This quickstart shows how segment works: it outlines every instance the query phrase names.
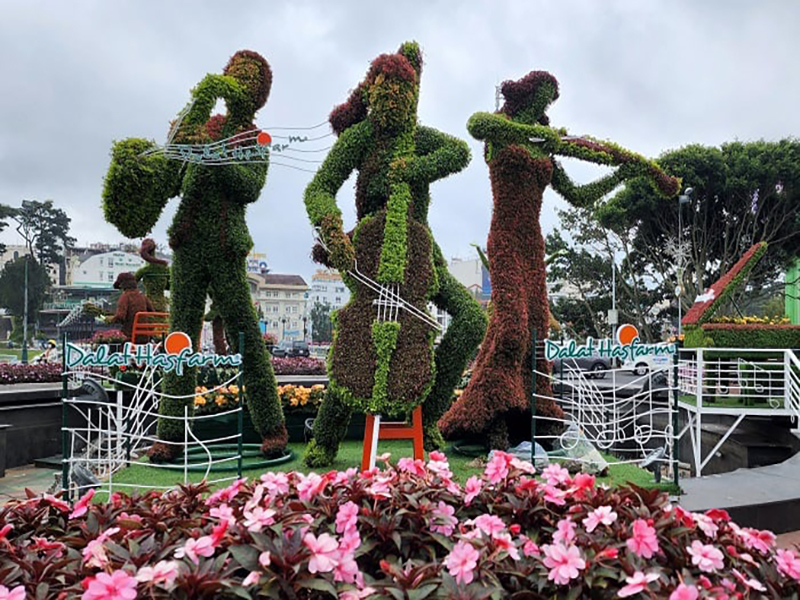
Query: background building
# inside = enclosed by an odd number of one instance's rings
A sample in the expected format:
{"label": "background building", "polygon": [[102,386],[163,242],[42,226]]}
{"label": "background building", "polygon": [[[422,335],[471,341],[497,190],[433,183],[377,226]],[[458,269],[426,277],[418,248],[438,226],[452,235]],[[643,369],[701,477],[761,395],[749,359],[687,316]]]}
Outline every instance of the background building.
{"label": "background building", "polygon": [[266,332],[275,335],[279,342],[285,340],[302,340],[306,338],[309,326],[308,319],[308,294],[309,288],[304,279],[298,275],[274,274],[269,273],[261,274],[250,272],[248,278],[252,297],[262,318]]}
{"label": "background building", "polygon": [[336,310],[342,307],[349,301],[350,295],[350,291],[344,283],[340,274],[336,270],[318,269],[311,278],[310,304],[320,303],[330,305],[332,310]]}

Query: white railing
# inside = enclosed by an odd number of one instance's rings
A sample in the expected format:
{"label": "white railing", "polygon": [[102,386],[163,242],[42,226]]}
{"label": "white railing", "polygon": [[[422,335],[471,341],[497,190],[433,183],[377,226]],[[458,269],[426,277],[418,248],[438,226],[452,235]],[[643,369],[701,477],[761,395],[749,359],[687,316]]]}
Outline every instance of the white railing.
{"label": "white railing", "polygon": [[[673,420],[674,414],[674,366],[670,364],[652,370],[643,376],[637,376],[624,369],[611,369],[586,373],[565,363],[560,379],[554,374],[535,372],[535,376],[549,378],[553,386],[562,387],[557,402],[565,413],[564,419],[536,416],[537,439],[546,440],[556,449],[564,450],[572,461],[581,462],[571,451],[580,441],[588,443],[604,453],[608,464],[632,463],[639,464],[649,459],[655,460],[657,469],[664,467],[667,475],[673,478],[675,473]],[[560,432],[556,435],[540,435],[542,424],[558,422]]]}
{"label": "white railing", "polygon": [[[106,381],[134,392],[129,402],[125,404],[122,390],[106,388],[106,393],[115,395],[114,400],[92,395],[76,396],[63,399],[64,411],[64,447],[62,488],[73,498],[91,486],[75,477],[76,469],[89,472],[100,483],[99,488],[110,494],[116,488],[161,489],[175,485],[176,481],[167,486],[148,485],[144,483],[126,483],[114,481],[114,475],[126,467],[133,465],[154,469],[167,469],[176,472],[176,464],[159,464],[143,461],[144,451],[154,443],[159,442],[179,447],[182,458],[183,483],[190,482],[189,472],[204,466],[206,481],[215,465],[236,461],[241,472],[241,453],[215,457],[210,446],[217,443],[238,444],[241,440],[241,430],[234,434],[201,440],[192,432],[194,422],[218,418],[242,412],[242,403],[230,410],[207,415],[189,415],[189,405],[184,406],[184,414],[176,416],[160,415],[158,411],[160,399],[168,395],[161,392],[161,373],[152,366],[144,369],[137,383],[133,384],[119,381],[107,374],[81,371],[69,371],[62,374],[69,380],[80,382],[90,378],[98,382]],[[159,418],[182,422],[183,440],[166,442],[156,436],[155,429]],[[200,461],[190,459],[187,450],[199,447],[206,458]],[[238,376],[202,393],[213,397],[219,389],[229,386]],[[168,397],[193,403],[196,394]],[[212,484],[236,479],[237,474],[208,481]]]}

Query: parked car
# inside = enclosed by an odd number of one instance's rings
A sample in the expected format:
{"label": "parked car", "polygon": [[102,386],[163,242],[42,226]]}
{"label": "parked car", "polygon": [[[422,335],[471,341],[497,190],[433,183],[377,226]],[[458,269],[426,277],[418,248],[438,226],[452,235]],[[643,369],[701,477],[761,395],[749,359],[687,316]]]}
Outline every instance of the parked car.
{"label": "parked car", "polygon": [[673,362],[673,358],[672,354],[660,354],[658,355],[647,355],[643,357],[638,357],[634,360],[626,361],[622,366],[622,370],[628,370],[638,376],[643,376],[652,371],[662,370],[668,368]]}
{"label": "parked car", "polygon": [[310,351],[308,345],[305,341],[283,341],[272,348],[272,355],[278,357],[310,357]]}
{"label": "parked car", "polygon": [[[605,377],[607,371],[611,369],[611,365],[608,358],[602,357],[595,353],[594,355],[587,357],[564,359],[563,372],[566,375],[571,372],[578,371],[586,373],[587,377],[601,379]],[[556,358],[553,363],[553,372],[554,376],[559,377],[562,372],[562,359]]]}

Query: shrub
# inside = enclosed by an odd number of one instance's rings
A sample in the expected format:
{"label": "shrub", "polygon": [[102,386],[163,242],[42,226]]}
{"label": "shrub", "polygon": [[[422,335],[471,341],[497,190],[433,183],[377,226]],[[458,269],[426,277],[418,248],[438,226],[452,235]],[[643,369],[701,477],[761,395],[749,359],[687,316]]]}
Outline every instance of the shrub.
{"label": "shrub", "polygon": [[273,346],[277,344],[277,338],[275,334],[267,332],[263,334],[263,338],[266,345],[271,346]]}
{"label": "shrub", "polygon": [[18,364],[0,364],[0,384],[37,383],[56,382],[61,380],[62,364],[30,364],[26,365]]}
{"label": "shrub", "polygon": [[800,348],[800,325],[775,324],[705,323],[699,327],[695,326],[686,326],[687,337],[685,343],[686,347],[751,348]]}
{"label": "shrub", "polygon": [[670,504],[666,495],[633,487],[614,488],[596,487],[592,475],[572,476],[556,464],[545,469],[542,482],[533,478],[529,464],[497,452],[481,478],[471,477],[463,490],[454,482],[444,455],[433,452],[429,464],[407,458],[382,470],[323,474],[267,473],[251,484],[241,480],[207,497],[205,484],[141,496],[112,495],[109,503],[91,504],[91,492],[72,507],[52,496],[10,502],[0,512],[0,581],[9,590],[32,597],[97,599],[110,588],[135,590],[142,598],[270,597],[275,598],[442,598],[476,599],[489,597],[610,599],[630,596],[668,598],[790,598],[800,593],[800,559],[791,551],[775,550],[775,534],[736,526],[721,509],[697,515]]}

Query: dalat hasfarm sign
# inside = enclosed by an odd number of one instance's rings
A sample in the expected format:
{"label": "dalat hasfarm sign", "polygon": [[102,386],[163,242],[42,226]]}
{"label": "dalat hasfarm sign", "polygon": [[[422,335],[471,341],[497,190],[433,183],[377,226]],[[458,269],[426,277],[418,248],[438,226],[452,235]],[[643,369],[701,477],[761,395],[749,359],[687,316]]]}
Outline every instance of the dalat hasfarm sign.
{"label": "dalat hasfarm sign", "polygon": [[133,364],[159,368],[166,372],[175,371],[178,375],[182,375],[185,367],[205,366],[222,367],[228,366],[236,367],[241,365],[242,359],[240,354],[225,355],[209,354],[194,351],[190,337],[182,332],[173,332],[168,335],[164,342],[163,352],[154,344],[134,344],[127,342],[122,345],[121,351],[113,351],[110,345],[103,344],[89,351],[69,343],[66,344],[66,352],[65,363],[68,369],[91,366],[106,367],[118,367]]}
{"label": "dalat hasfarm sign", "polygon": [[608,339],[595,340],[589,336],[584,344],[577,344],[574,340],[565,345],[545,340],[545,356],[547,360],[587,358],[598,356],[611,359],[618,359],[624,362],[632,361],[648,356],[674,355],[677,351],[676,344],[644,344],[639,341],[639,333],[635,326],[626,323],[618,328],[616,334],[616,340]]}

